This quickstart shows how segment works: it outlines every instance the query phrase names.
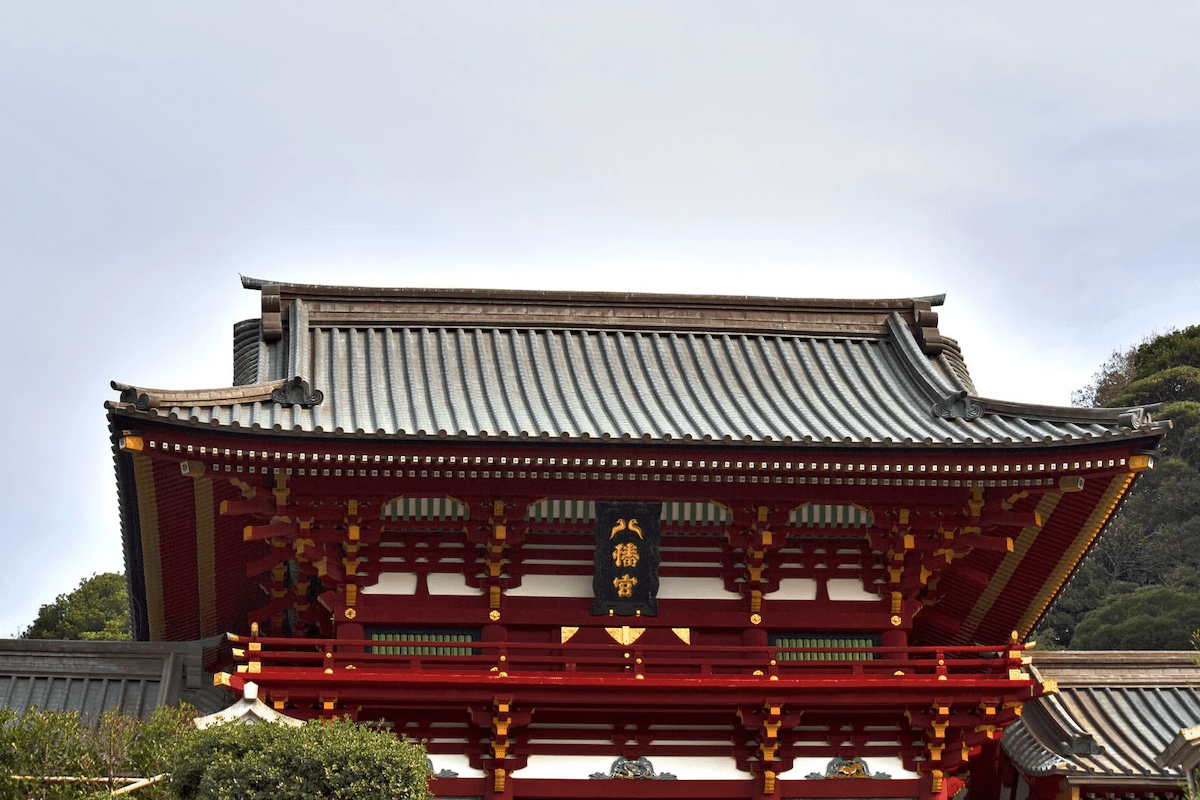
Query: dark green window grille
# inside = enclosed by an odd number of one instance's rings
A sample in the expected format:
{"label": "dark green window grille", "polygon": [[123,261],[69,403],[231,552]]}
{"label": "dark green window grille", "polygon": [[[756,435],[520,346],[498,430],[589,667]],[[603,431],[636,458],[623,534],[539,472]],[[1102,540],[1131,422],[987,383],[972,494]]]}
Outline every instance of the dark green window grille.
{"label": "dark green window grille", "polygon": [[376,642],[403,641],[438,642],[437,646],[423,646],[414,644],[396,645],[379,644],[372,646],[371,652],[376,654],[399,655],[467,656],[480,654],[477,648],[444,645],[448,642],[461,643],[476,642],[480,640],[480,631],[476,629],[435,629],[422,628],[420,629],[378,629],[368,632],[367,638]]}
{"label": "dark green window grille", "polygon": [[[881,637],[875,634],[815,633],[781,633],[771,635],[770,644],[775,647],[790,648],[849,648],[848,652],[782,652],[778,654],[778,660],[786,661],[874,660],[875,654],[865,648],[880,647]],[[856,652],[855,648],[864,648]]]}

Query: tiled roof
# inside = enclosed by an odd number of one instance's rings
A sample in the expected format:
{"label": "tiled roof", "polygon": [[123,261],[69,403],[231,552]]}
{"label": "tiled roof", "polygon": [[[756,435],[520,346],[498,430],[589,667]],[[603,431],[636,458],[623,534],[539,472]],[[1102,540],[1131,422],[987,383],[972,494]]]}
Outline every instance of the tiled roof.
{"label": "tiled roof", "polygon": [[0,707],[9,707],[22,714],[34,707],[45,710],[76,711],[85,719],[95,721],[103,711],[115,710],[128,715],[144,717],[159,706],[187,702],[207,713],[228,705],[228,699],[213,688],[203,672],[202,661],[205,642],[159,643],[91,641],[0,640]]}
{"label": "tiled roof", "polygon": [[[1019,405],[976,397],[955,342],[940,335],[928,299],[876,301],[808,301],[748,298],[395,290],[282,286],[247,279],[246,284],[264,291],[264,320],[235,327],[235,376],[249,385],[202,391],[160,391],[113,383],[122,392],[119,411],[188,424],[300,434],[349,434],[396,437],[518,438],[810,444],[862,446],[1036,446],[1154,436],[1165,430],[1140,409],[1088,410]],[[283,401],[283,381],[300,377],[313,402]]]}
{"label": "tiled roof", "polygon": [[1185,778],[1177,766],[1162,767],[1156,761],[1182,729],[1200,724],[1200,692],[1195,688],[1200,672],[1189,653],[1098,653],[1070,652],[1036,654],[1034,664],[1035,678],[1056,680],[1059,691],[1028,703],[1020,720],[1007,730],[1001,743],[1018,768],[1030,775],[1062,775],[1075,785],[1143,785],[1149,787],[1177,787]]}

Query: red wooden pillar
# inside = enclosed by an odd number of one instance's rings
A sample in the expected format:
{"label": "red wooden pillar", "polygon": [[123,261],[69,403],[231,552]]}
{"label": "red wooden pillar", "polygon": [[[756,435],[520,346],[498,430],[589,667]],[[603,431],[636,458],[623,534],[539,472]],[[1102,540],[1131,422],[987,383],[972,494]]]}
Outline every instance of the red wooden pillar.
{"label": "red wooden pillar", "polygon": [[941,770],[936,769],[922,775],[921,786],[919,797],[922,800],[948,800],[958,793],[966,783],[958,776],[946,775]]}
{"label": "red wooden pillar", "polygon": [[1001,767],[1002,755],[999,742],[994,740],[984,741],[981,746],[979,754],[969,761],[970,777],[968,800],[1000,800],[1001,790]]}

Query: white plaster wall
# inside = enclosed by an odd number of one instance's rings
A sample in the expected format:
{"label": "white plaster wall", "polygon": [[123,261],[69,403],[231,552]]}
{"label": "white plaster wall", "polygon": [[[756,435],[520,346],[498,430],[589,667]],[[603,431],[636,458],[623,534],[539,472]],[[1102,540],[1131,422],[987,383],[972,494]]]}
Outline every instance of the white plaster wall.
{"label": "white plaster wall", "polygon": [[[383,572],[376,583],[363,589],[363,594],[394,595],[414,595],[417,582],[417,574],[406,572]],[[450,574],[436,573],[427,575],[427,584],[430,595],[441,596],[479,596],[480,590],[467,585],[463,576],[457,573]]]}
{"label": "white plaster wall", "polygon": [[[527,575],[519,586],[505,593],[514,597],[561,597],[590,599],[593,595],[591,575]],[[660,580],[658,598],[664,600],[707,599],[738,599],[740,595],[726,590],[720,577],[674,577]],[[417,578],[413,572],[383,572],[376,583],[363,589],[363,594],[396,595],[411,595],[415,593]],[[438,596],[477,596],[480,590],[466,584],[464,577],[458,573],[434,573],[426,576],[430,594]],[[771,600],[812,600],[816,598],[817,583],[809,579],[783,579],[777,591],[766,596]],[[858,579],[830,579],[827,584],[830,599],[836,601],[878,600],[878,596],[865,591]]]}
{"label": "white plaster wall", "polygon": [[439,754],[429,756],[433,764],[435,773],[443,769],[447,769],[457,773],[461,778],[484,777],[488,774],[470,766],[468,757],[464,754]]}
{"label": "white plaster wall", "polygon": [[827,583],[827,589],[830,600],[837,601],[879,601],[879,595],[865,591],[861,579],[829,579]]}
{"label": "white plaster wall", "polygon": [[[515,779],[585,779],[595,771],[607,775],[615,758],[611,756],[570,756],[537,755],[529,757],[528,766],[512,774]],[[753,777],[748,773],[738,770],[732,757],[675,756],[651,758],[655,772],[668,772],[674,774],[681,780],[749,780]],[[467,756],[462,754],[441,754],[430,756],[435,772],[444,768],[456,772],[461,777],[486,777],[488,773],[471,767]],[[919,774],[904,769],[898,757],[874,757],[865,760],[872,773],[883,772],[898,780],[919,778]],[[797,758],[791,770],[778,775],[781,779],[802,780],[810,773],[823,774],[830,758]]]}
{"label": "white plaster wall", "polygon": [[660,578],[660,584],[657,596],[659,600],[694,599],[739,599],[740,595],[734,592],[726,591],[723,580],[715,577],[710,578],[702,577],[675,577],[664,579]]}
{"label": "white plaster wall", "polygon": [[430,595],[443,596],[477,596],[481,593],[479,589],[467,585],[464,576],[458,573],[436,573],[427,575],[427,584]]}
{"label": "white plaster wall", "polygon": [[817,592],[817,582],[811,579],[789,578],[780,580],[779,589],[766,595],[766,599],[773,600],[804,601],[815,600]]}
{"label": "white plaster wall", "polygon": [[[920,777],[918,773],[905,770],[899,757],[872,757],[864,759],[871,773],[886,773],[893,779],[912,779]],[[823,775],[831,758],[798,758],[794,761],[792,769],[780,774],[778,778],[792,780],[804,780],[808,774],[815,773]]]}
{"label": "white plaster wall", "polygon": [[417,576],[413,573],[395,572],[382,572],[376,584],[362,588],[363,594],[395,595],[411,595],[415,593],[416,581]]}
{"label": "white plaster wall", "polygon": [[[568,756],[536,755],[530,757],[526,767],[514,773],[513,777],[519,779],[586,779],[590,774],[598,772],[607,775],[615,759],[613,756]],[[679,780],[750,780],[752,775],[738,770],[732,757],[711,757],[681,756],[677,757],[658,757],[650,759],[655,771],[673,773]]]}
{"label": "white plaster wall", "polygon": [[506,591],[506,596],[519,597],[545,597],[592,598],[592,576],[568,575],[525,575],[520,586]]}

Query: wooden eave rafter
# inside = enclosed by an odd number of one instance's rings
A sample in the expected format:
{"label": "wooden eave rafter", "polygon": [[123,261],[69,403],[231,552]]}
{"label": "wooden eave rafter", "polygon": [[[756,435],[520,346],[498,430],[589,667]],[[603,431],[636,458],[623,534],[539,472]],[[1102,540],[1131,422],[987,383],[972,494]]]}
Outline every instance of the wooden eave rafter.
{"label": "wooden eave rafter", "polygon": [[[917,510],[916,531],[924,525],[918,508],[962,508],[970,487],[982,487],[994,500],[1029,493],[1021,508],[1026,516],[1043,499],[1082,482],[1097,486],[1129,475],[1128,445],[1063,450],[971,453],[938,451],[873,453],[791,452],[794,462],[767,448],[710,447],[699,453],[692,448],[612,444],[602,447],[506,442],[484,451],[458,442],[387,443],[372,440],[280,440],[274,437],[235,435],[168,425],[143,426],[134,438],[141,448],[139,455],[156,463],[172,463],[170,469],[204,474],[223,486],[233,481],[266,486],[278,470],[298,494],[334,503],[346,492],[389,500],[403,477],[406,492],[417,496],[461,495],[465,491],[486,500],[502,498],[515,504],[530,503],[542,497],[604,497],[617,493],[630,499],[693,500],[697,497],[769,506],[775,527],[790,509],[780,496],[817,501],[855,503],[869,493],[874,505]],[[1095,536],[1096,520],[1078,519],[1074,530],[1061,530],[1065,522],[1049,514],[1053,536],[1040,532],[1037,536],[1058,548],[1052,555],[1058,583],[1038,577],[1039,584],[1027,585],[1026,570],[1014,569],[1030,554],[1045,563],[1049,551],[1025,548],[1016,554],[1012,573],[1022,581],[1020,590],[1007,587],[1030,603],[1024,610],[985,608],[964,634],[959,626],[932,641],[963,641],[962,636],[982,637],[980,641],[1006,636],[1013,627],[1027,628]],[[958,567],[963,573],[980,573],[980,583],[996,569],[993,554],[971,553]],[[932,625],[931,631],[947,619],[940,604],[930,607],[918,626]],[[193,503],[191,481],[179,483],[180,502]],[[214,570],[242,569],[242,564],[214,564]],[[848,530],[837,535],[861,539],[863,532]],[[978,585],[966,594],[984,597]],[[133,420],[114,417],[114,427]],[[1019,527],[1007,535],[1019,542]]]}
{"label": "wooden eave rafter", "polygon": [[[340,470],[344,476],[373,477],[371,471],[409,469],[455,472],[463,468],[500,472],[609,473],[607,480],[645,480],[642,475],[679,475],[692,482],[692,476],[743,483],[791,483],[830,486],[895,486],[927,488],[981,485],[988,487],[1055,487],[1062,479],[1085,474],[1128,472],[1125,461],[1132,452],[1141,452],[1138,443],[1119,441],[1101,442],[1069,448],[964,450],[937,448],[847,450],[834,447],[793,447],[784,455],[777,447],[712,443],[700,447],[682,444],[649,445],[624,441],[554,443],[500,438],[485,443],[443,439],[416,440],[339,437],[335,439],[278,437],[266,432],[228,433],[211,429],[163,424],[113,415],[114,432],[126,426],[143,435],[148,452],[158,451],[159,458],[231,465],[236,472],[283,470]],[[565,480],[559,475],[544,480]],[[567,482],[587,479],[573,476]]]}

